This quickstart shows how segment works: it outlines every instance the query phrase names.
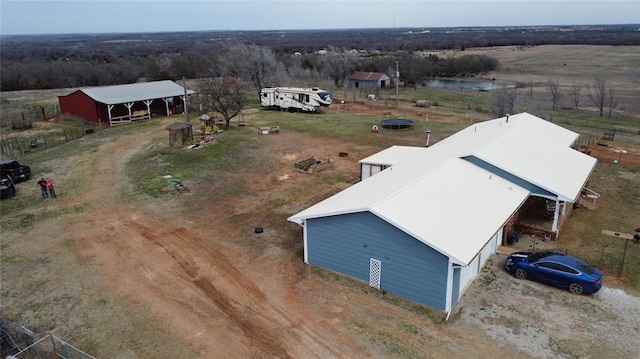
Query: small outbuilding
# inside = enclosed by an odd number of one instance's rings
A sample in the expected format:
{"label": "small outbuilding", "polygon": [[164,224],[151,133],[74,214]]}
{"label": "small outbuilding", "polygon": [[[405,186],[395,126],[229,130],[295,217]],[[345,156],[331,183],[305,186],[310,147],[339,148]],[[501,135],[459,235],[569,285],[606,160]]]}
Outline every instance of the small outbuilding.
{"label": "small outbuilding", "polygon": [[376,90],[384,89],[390,87],[390,77],[383,73],[373,72],[355,72],[348,78],[348,87],[353,88]]}
{"label": "small outbuilding", "polygon": [[193,140],[193,134],[192,127],[191,123],[175,123],[166,127],[169,133],[170,146],[176,145],[183,145],[187,143],[191,143]]}
{"label": "small outbuilding", "polygon": [[112,125],[147,119],[157,116],[169,116],[173,114],[183,112],[186,101],[186,96],[192,95],[196,91],[188,90],[172,81],[160,81],[108,86],[83,88],[64,96],[59,96],[60,109],[62,114],[69,114],[90,121]]}

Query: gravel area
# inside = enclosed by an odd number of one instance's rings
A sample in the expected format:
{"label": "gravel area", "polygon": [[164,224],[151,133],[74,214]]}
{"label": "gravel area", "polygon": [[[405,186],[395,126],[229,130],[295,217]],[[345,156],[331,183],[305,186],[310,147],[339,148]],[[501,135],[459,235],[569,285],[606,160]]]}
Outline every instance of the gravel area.
{"label": "gravel area", "polygon": [[495,255],[484,269],[482,275],[473,282],[457,305],[452,315],[452,320],[459,324],[479,326],[505,349],[515,347],[534,358],[640,358],[640,298],[627,294],[623,290],[607,287],[605,277],[605,285],[602,290],[593,295],[575,296],[564,290],[527,280],[518,280],[503,269],[505,255]]}

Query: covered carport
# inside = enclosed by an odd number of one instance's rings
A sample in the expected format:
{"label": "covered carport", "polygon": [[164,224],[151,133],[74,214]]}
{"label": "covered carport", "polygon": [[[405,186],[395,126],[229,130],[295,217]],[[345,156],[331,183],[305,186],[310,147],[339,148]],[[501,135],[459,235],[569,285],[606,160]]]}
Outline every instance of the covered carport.
{"label": "covered carport", "polygon": [[145,120],[157,116],[169,116],[173,114],[183,112],[189,96],[197,92],[185,88],[172,81],[159,81],[99,87],[82,88],[66,96],[58,96],[62,114],[70,114],[84,119],[88,121],[103,123],[108,122],[109,126],[141,120]]}

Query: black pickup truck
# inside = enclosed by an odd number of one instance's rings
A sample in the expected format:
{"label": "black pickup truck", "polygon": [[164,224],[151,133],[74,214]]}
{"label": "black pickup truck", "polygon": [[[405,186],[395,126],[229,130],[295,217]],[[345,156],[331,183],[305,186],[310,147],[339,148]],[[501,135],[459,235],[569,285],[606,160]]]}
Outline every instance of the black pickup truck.
{"label": "black pickup truck", "polygon": [[11,179],[9,178],[1,178],[0,181],[0,199],[4,199],[9,198],[15,196],[16,192],[14,185]]}
{"label": "black pickup truck", "polygon": [[10,178],[14,182],[19,182],[27,180],[31,177],[31,170],[30,166],[26,165],[21,165],[18,161],[14,160],[2,160],[0,163],[0,172],[1,178]]}

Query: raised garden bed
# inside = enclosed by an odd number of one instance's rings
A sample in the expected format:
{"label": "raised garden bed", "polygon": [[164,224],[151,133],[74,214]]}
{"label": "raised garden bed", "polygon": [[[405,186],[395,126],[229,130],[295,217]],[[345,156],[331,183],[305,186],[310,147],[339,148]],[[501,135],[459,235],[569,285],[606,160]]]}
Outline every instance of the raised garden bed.
{"label": "raised garden bed", "polygon": [[325,159],[319,160],[312,157],[299,161],[294,164],[295,168],[296,168],[303,172],[310,173],[319,172],[324,170],[333,166],[333,164],[329,159]]}

